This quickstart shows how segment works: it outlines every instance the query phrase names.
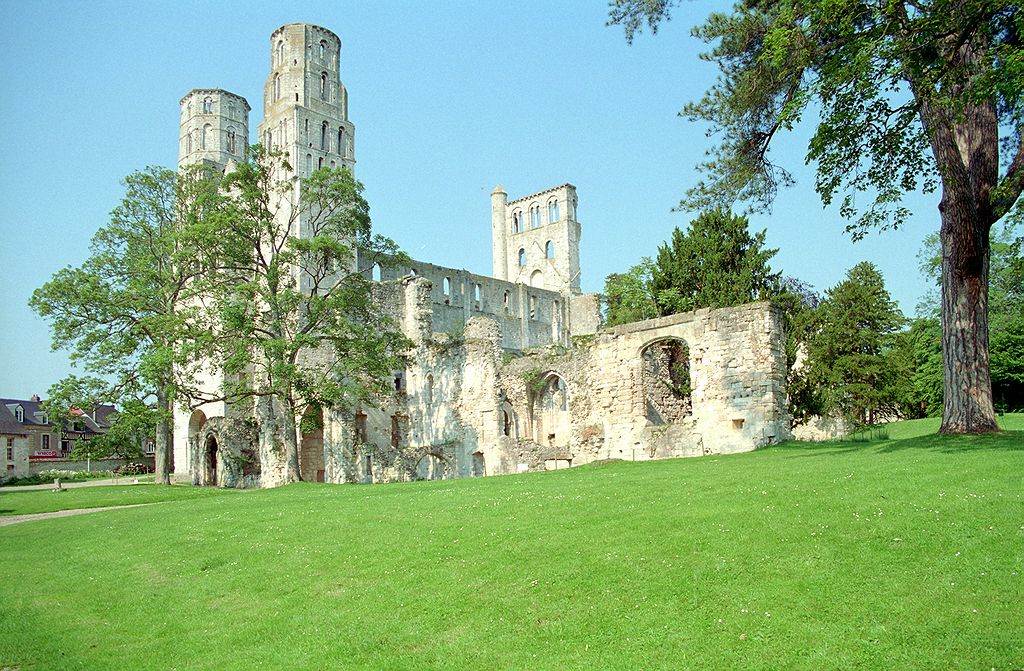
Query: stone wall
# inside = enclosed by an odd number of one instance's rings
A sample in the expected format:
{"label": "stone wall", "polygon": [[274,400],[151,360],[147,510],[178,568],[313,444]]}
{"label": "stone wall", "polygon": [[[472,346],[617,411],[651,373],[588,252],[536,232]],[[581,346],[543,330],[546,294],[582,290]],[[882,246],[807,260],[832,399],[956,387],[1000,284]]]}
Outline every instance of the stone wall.
{"label": "stone wall", "polygon": [[112,471],[128,463],[141,463],[147,466],[151,472],[155,467],[153,456],[126,459],[98,459],[89,461],[83,460],[60,459],[30,460],[28,467],[28,475],[36,475],[42,472],[52,470],[87,471]]}

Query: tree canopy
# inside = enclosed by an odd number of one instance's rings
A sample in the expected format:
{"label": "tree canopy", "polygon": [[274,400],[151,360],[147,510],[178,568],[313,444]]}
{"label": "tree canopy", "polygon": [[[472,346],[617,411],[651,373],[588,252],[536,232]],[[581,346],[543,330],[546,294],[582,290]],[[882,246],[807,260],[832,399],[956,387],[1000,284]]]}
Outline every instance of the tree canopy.
{"label": "tree canopy", "polygon": [[[684,207],[697,210],[744,201],[754,208],[768,208],[780,187],[793,183],[789,171],[774,162],[770,150],[779,137],[807,117],[817,120],[806,158],[817,167],[816,188],[826,206],[839,197],[840,213],[850,221],[848,229],[856,239],[872,229],[900,226],[910,213],[901,200],[907,191],[942,189],[940,238],[942,243],[944,406],[942,432],[996,431],[989,373],[987,302],[990,227],[1004,215],[1019,216],[1024,167],[1021,131],[1024,120],[1024,15],[1017,0],[917,0],[898,2],[799,0],[736,3],[731,13],[714,13],[693,34],[713,46],[705,57],[719,65],[721,76],[702,98],[685,106],[683,116],[706,123],[718,141],[699,168],[705,177],[687,192]],[[613,0],[609,20],[624,26],[629,41],[646,25],[652,30],[669,17],[676,0]]]}

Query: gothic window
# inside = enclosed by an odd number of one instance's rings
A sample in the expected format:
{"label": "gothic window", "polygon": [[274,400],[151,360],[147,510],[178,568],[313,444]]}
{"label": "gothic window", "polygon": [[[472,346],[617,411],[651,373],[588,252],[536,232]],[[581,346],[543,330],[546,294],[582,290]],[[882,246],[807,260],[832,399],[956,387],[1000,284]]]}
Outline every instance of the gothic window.
{"label": "gothic window", "polygon": [[328,127],[328,123],[324,121],[321,128],[321,133],[320,146],[321,150],[325,151],[329,151]]}
{"label": "gothic window", "polygon": [[273,99],[274,101],[278,100],[281,96],[281,79],[280,74],[276,74],[274,78],[273,83]]}
{"label": "gothic window", "polygon": [[320,96],[322,100],[327,100],[328,88],[327,82],[328,80],[328,76],[326,72],[323,72],[320,77]]}
{"label": "gothic window", "polygon": [[212,109],[213,103],[212,97],[205,97],[203,101],[202,110],[203,108],[203,113],[212,113]]}
{"label": "gothic window", "polygon": [[553,241],[548,240],[545,246],[545,255],[547,259],[554,259],[554,246]]}
{"label": "gothic window", "polygon": [[530,224],[531,228],[535,229],[540,227],[541,223],[540,214],[540,205],[533,205],[530,209]]}
{"label": "gothic window", "polygon": [[234,130],[229,129],[227,135],[227,151],[231,153],[235,153],[236,149],[235,138],[235,134]]}
{"label": "gothic window", "polygon": [[326,56],[327,48],[326,40],[319,43],[319,56],[320,60],[324,60]]}
{"label": "gothic window", "polygon": [[343,128],[339,128],[337,135],[337,152],[340,156],[344,154],[344,132]]}
{"label": "gothic window", "polygon": [[520,233],[522,230],[522,214],[519,210],[513,213],[513,233]]}
{"label": "gothic window", "polygon": [[521,268],[526,266],[526,253],[524,248],[520,248],[518,255],[518,264]]}
{"label": "gothic window", "polygon": [[557,199],[552,199],[548,204],[548,219],[549,223],[553,223],[559,220],[559,210],[558,203]]}

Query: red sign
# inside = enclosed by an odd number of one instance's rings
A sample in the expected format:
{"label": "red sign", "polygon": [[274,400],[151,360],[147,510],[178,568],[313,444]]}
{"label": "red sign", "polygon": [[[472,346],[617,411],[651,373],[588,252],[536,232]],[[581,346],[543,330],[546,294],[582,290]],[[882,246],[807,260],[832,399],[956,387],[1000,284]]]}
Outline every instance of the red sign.
{"label": "red sign", "polygon": [[58,451],[54,450],[36,450],[31,456],[32,459],[55,458],[59,457]]}

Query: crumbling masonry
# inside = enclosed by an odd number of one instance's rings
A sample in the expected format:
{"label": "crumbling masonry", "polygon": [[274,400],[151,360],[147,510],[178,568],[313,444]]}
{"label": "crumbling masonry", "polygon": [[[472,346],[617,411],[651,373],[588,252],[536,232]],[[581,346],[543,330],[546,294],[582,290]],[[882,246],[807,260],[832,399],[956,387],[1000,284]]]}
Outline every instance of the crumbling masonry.
{"label": "crumbling masonry", "polygon": [[[767,303],[688,313],[601,330],[597,296],[581,294],[576,187],[565,184],[511,201],[499,185],[491,195],[493,278],[416,261],[407,267],[382,270],[359,258],[359,269],[374,280],[375,299],[413,344],[405,370],[394,371],[394,395],[347,413],[328,408],[308,410],[300,436],[299,469],[303,480],[343,483],[467,477],[569,467],[601,459],[638,460],[747,451],[790,437],[785,392],[785,354],[780,314]],[[261,143],[288,151],[299,184],[320,166],[355,167],[354,126],[348,119],[348,94],[340,80],[340,39],[328,29],[306,24],[287,24],[271,34],[271,70],[265,87],[264,120],[258,131]],[[258,406],[238,407],[212,402],[189,414],[180,410],[175,417],[174,470],[176,478],[197,484],[239,487],[273,486],[286,481],[285,456],[275,449],[267,416]],[[180,166],[202,161],[226,171],[244,155],[250,105],[242,98],[221,89],[194,89],[181,100]],[[213,391],[221,384],[216,369],[202,382]]]}

